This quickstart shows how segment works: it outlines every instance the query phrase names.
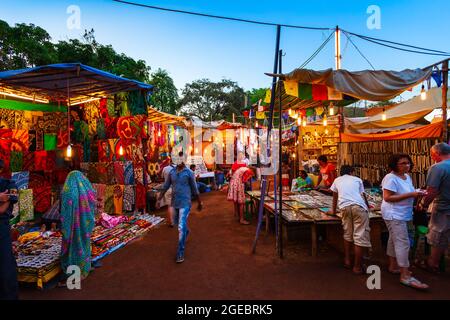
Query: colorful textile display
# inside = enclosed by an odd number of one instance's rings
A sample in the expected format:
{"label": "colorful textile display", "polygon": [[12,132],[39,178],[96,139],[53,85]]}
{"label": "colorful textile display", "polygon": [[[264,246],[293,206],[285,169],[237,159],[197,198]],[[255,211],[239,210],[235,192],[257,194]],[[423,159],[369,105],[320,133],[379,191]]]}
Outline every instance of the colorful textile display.
{"label": "colorful textile display", "polygon": [[34,158],[35,152],[28,152],[23,155],[23,170],[26,171],[35,171],[35,163]]}
{"label": "colorful textile display", "polygon": [[285,80],[284,83],[286,94],[294,96],[299,98],[303,100],[343,100],[343,95],[339,92],[332,88],[325,86],[327,85],[313,84],[307,84],[299,83],[295,81]]}
{"label": "colorful textile display", "polygon": [[123,202],[124,190],[124,186],[122,185],[114,185],[114,213],[119,215],[123,214]]}
{"label": "colorful textile display", "polygon": [[19,191],[20,190],[28,189],[29,183],[29,173],[28,171],[25,171],[21,172],[13,172],[12,175],[12,179],[16,185]]}
{"label": "colorful textile display", "polygon": [[144,184],[144,171],[142,165],[138,164],[140,165],[135,164],[134,167],[134,179],[136,184]]}
{"label": "colorful textile display", "polygon": [[34,219],[33,195],[33,190],[29,189],[25,189],[24,191],[23,189],[18,191],[19,192],[19,196],[18,200],[19,206],[20,221],[29,221]]}
{"label": "colorful textile display", "polygon": [[34,152],[34,170],[38,171],[42,170],[46,170],[47,164],[47,151],[38,151]]}
{"label": "colorful textile display", "polygon": [[130,185],[125,185],[127,186],[124,186],[123,205],[123,210],[126,211],[130,212],[133,211],[133,206],[135,202],[135,199],[134,186]]}
{"label": "colorful textile display", "polygon": [[63,149],[67,147],[69,142],[69,135],[67,130],[61,129],[58,131],[57,138],[57,148],[59,149]]}
{"label": "colorful textile display", "polygon": [[97,180],[99,184],[107,184],[108,182],[108,178],[107,163],[101,162],[94,164],[96,165],[97,177],[96,181]]}
{"label": "colorful textile display", "polygon": [[37,187],[34,187],[33,190],[33,204],[36,211],[40,213],[45,213],[51,206],[51,187],[49,186],[41,186]]}
{"label": "colorful textile display", "polygon": [[140,184],[137,184],[136,187],[136,209],[140,210],[146,208],[146,193],[145,186]]}
{"label": "colorful textile display", "polygon": [[108,176],[107,183],[108,185],[112,185],[117,184],[117,179],[115,173],[115,167],[113,162],[108,162],[110,163],[106,163],[107,171],[107,178]]}
{"label": "colorful textile display", "polygon": [[133,185],[135,184],[134,173],[133,163],[131,161],[127,161],[125,162],[124,163],[124,184],[127,185]]}
{"label": "colorful textile display", "polygon": [[105,205],[106,189],[107,186],[103,184],[93,184],[93,186],[96,192],[97,202],[97,212],[100,213],[105,211],[104,209]]}
{"label": "colorful textile display", "polygon": [[112,185],[108,185],[106,186],[105,195],[105,200],[104,211],[110,214],[113,214],[114,212],[114,186]]}
{"label": "colorful textile display", "polygon": [[107,138],[106,134],[106,130],[105,121],[103,118],[97,120],[97,133],[98,139],[99,139],[103,140]]}
{"label": "colorful textile display", "polygon": [[114,171],[117,184],[123,185],[125,184],[124,179],[124,163],[119,161],[115,161],[113,165],[114,165]]}
{"label": "colorful textile display", "polygon": [[54,134],[46,134],[48,133],[44,134],[44,149],[48,151],[51,150],[55,150],[57,146],[57,136]]}
{"label": "colorful textile display", "polygon": [[78,171],[72,171],[68,176],[61,195],[61,225],[62,235],[61,258],[61,266],[63,271],[67,270],[67,266],[74,265],[80,267],[82,276],[87,276],[91,269],[91,234],[95,224],[96,198],[94,190],[90,182]]}
{"label": "colorful textile display", "polygon": [[11,172],[17,172],[22,170],[23,166],[23,152],[11,151],[10,158],[10,166]]}
{"label": "colorful textile display", "polygon": [[111,216],[106,213],[102,212],[104,213],[101,213],[100,222],[100,224],[104,227],[108,229],[113,228],[119,224],[127,221],[127,218],[124,216],[119,217],[115,217]]}
{"label": "colorful textile display", "polygon": [[36,145],[36,151],[43,151],[44,149],[44,134],[43,130],[37,130],[35,131],[36,133],[35,137]]}
{"label": "colorful textile display", "polygon": [[58,221],[60,221],[61,216],[60,213],[60,200],[57,200],[47,211],[42,217],[44,219]]}
{"label": "colorful textile display", "polygon": [[107,162],[112,161],[112,153],[109,145],[108,140],[100,140],[98,143],[98,158],[99,162]]}
{"label": "colorful textile display", "polygon": [[12,133],[11,150],[14,151],[23,152],[28,151],[29,147],[29,135],[28,130],[13,130]]}

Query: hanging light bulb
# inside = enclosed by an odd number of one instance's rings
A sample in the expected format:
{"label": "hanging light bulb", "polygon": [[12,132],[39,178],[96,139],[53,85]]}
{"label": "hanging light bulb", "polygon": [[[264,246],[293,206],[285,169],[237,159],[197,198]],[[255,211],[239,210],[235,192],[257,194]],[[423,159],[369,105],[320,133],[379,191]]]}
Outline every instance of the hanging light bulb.
{"label": "hanging light bulb", "polygon": [[335,112],[334,110],[334,106],[331,102],[329,109],[329,115],[332,116],[333,116]]}
{"label": "hanging light bulb", "polygon": [[118,152],[120,156],[123,156],[124,154],[123,146],[121,145],[119,148],[119,152]]}
{"label": "hanging light bulb", "polygon": [[256,120],[255,127],[258,128],[259,126],[259,125],[257,121]]}
{"label": "hanging light bulb", "polygon": [[291,118],[292,115],[292,110],[293,109],[289,108],[288,113]]}
{"label": "hanging light bulb", "polygon": [[295,160],[296,156],[294,152],[292,155],[292,159],[293,157]]}
{"label": "hanging light bulb", "polygon": [[73,157],[72,156],[72,148],[70,144],[67,146],[66,152],[66,156],[69,158]]}
{"label": "hanging light bulb", "polygon": [[293,116],[294,119],[298,119],[299,117],[298,113],[295,112]]}
{"label": "hanging light bulb", "polygon": [[323,120],[323,126],[325,126],[326,127],[328,123],[327,118],[327,117],[328,116],[324,115]]}
{"label": "hanging light bulb", "polygon": [[421,94],[421,100],[426,100],[427,98],[427,93],[425,89],[425,87],[426,86],[422,85]]}
{"label": "hanging light bulb", "polygon": [[158,131],[158,137],[161,137],[161,131]]}
{"label": "hanging light bulb", "polygon": [[303,118],[303,124],[302,122],[304,128],[305,127],[307,126],[307,122],[306,118],[307,117]]}
{"label": "hanging light bulb", "polygon": [[382,121],[386,121],[387,120],[387,116],[384,108],[383,107],[383,112],[381,116]]}
{"label": "hanging light bulb", "polygon": [[314,134],[317,138],[318,134],[317,130],[315,130]]}
{"label": "hanging light bulb", "polygon": [[198,153],[198,148],[195,148],[195,153]]}
{"label": "hanging light bulb", "polygon": [[301,118],[298,118],[297,121],[298,126],[301,126],[302,120]]}
{"label": "hanging light bulb", "polygon": [[328,135],[329,134],[329,130],[327,129],[325,129],[325,134]]}

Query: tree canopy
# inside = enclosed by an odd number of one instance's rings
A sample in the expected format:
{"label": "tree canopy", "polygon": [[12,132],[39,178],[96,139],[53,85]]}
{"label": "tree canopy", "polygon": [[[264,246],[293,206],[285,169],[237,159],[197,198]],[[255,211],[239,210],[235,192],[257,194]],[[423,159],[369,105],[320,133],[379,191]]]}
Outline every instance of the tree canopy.
{"label": "tree canopy", "polygon": [[159,110],[168,113],[175,114],[180,107],[178,103],[179,98],[176,86],[175,86],[172,78],[171,78],[166,70],[158,69],[151,74],[150,83],[157,88],[151,97],[151,101],[154,107]]}

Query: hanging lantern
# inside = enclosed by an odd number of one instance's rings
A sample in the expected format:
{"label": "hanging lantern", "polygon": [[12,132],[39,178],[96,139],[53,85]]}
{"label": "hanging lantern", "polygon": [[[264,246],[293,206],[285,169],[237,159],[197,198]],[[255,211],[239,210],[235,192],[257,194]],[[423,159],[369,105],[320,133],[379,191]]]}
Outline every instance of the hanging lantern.
{"label": "hanging lantern", "polygon": [[67,146],[66,152],[66,156],[69,158],[73,157],[72,156],[72,148],[70,144]]}
{"label": "hanging lantern", "polygon": [[426,86],[422,85],[421,94],[421,100],[426,100],[427,98],[427,93],[425,89],[425,87]]}
{"label": "hanging lantern", "polygon": [[332,116],[333,116],[335,112],[333,103],[330,103],[329,111],[329,115]]}
{"label": "hanging lantern", "polygon": [[383,107],[383,112],[381,116],[382,121],[386,121],[387,120],[387,116],[384,108]]}

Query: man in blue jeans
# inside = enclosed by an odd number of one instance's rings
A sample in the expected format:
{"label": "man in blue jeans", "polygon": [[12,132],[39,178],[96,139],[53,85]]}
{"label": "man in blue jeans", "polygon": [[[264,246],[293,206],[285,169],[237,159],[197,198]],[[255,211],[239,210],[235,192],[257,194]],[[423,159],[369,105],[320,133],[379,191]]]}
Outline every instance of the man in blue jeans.
{"label": "man in blue jeans", "polygon": [[[184,260],[185,244],[186,238],[189,232],[187,225],[187,221],[191,208],[191,197],[197,198],[198,204],[198,211],[202,210],[202,203],[200,199],[198,190],[193,172],[185,165],[184,161],[180,161],[176,168],[172,169],[169,174],[167,181],[164,184],[159,198],[161,199],[167,190],[172,186],[172,205],[175,209],[174,222],[178,224],[179,237],[176,262],[181,264]],[[178,157],[183,158],[183,152],[180,152]]]}

